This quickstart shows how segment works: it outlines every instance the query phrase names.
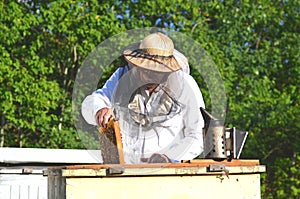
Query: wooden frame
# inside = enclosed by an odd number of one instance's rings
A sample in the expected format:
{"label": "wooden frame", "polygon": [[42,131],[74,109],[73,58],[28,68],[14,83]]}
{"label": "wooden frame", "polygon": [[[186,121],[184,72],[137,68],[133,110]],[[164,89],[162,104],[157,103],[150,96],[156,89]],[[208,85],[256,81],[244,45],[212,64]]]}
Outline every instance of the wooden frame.
{"label": "wooden frame", "polygon": [[124,164],[124,158],[122,140],[119,124],[118,120],[110,119],[108,123],[106,128],[102,127],[99,127],[99,137],[101,153],[103,159],[103,163],[106,164]]}

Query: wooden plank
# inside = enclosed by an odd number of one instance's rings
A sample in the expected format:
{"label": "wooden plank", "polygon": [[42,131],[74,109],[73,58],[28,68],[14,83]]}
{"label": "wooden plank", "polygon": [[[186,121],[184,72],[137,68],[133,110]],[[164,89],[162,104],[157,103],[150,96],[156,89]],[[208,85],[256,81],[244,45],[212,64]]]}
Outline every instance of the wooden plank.
{"label": "wooden plank", "polygon": [[48,199],[66,198],[66,178],[61,175],[62,171],[60,169],[59,171],[53,172],[50,174],[52,175],[48,175]]}
{"label": "wooden plank", "polygon": [[112,177],[139,176],[173,176],[196,175],[221,175],[242,174],[247,174],[262,173],[266,171],[265,166],[261,165],[259,166],[234,166],[226,167],[226,172],[222,170],[218,171],[210,171],[205,167],[186,167],[170,168],[166,167],[162,168],[127,168],[122,171],[124,172],[119,173],[109,174],[106,169],[62,169],[62,176],[67,177],[103,177],[108,176]]}
{"label": "wooden plank", "polygon": [[255,166],[260,164],[258,159],[234,159],[230,161],[226,160],[218,161],[211,159],[195,159],[190,161],[191,164],[197,164],[209,166],[209,164],[223,164],[227,166]]}
{"label": "wooden plank", "polygon": [[[198,160],[193,160],[189,162],[181,163],[170,163],[158,164],[160,163],[154,164],[128,164],[120,165],[122,166],[126,169],[127,168],[173,168],[192,167],[209,167],[209,165],[214,164],[223,164],[226,166],[258,166],[259,164],[259,160],[235,160],[229,161],[225,160],[221,161],[217,161],[210,159],[196,159]],[[95,165],[73,165],[64,167],[62,168],[69,169],[105,169],[115,167],[119,167],[121,166],[117,164],[99,164]]]}
{"label": "wooden plank", "polygon": [[120,122],[116,121],[113,123],[115,132],[116,139],[117,149],[118,149],[119,161],[120,164],[125,164],[124,157],[123,149],[122,140],[120,128],[119,123]]}

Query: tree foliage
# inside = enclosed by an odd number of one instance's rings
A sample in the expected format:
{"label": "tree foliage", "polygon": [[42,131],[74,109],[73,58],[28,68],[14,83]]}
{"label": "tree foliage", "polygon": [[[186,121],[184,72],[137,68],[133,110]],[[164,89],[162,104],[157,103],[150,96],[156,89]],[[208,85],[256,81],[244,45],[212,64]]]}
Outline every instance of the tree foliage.
{"label": "tree foliage", "polygon": [[[259,158],[263,164],[267,164],[267,173],[262,179],[264,198],[293,198],[299,195],[300,174],[299,170],[300,160],[299,148],[300,134],[300,87],[300,58],[299,24],[300,2],[287,0],[281,1],[200,1],[168,0],[148,1],[128,0],[118,1],[42,0],[18,0],[13,1],[0,1],[0,24],[2,28],[0,35],[0,128],[0,146],[64,148],[83,148],[72,121],[71,100],[76,73],[86,57],[98,44],[111,36],[130,29],[148,27],[166,28],[183,33],[198,42],[211,56],[218,68],[223,79],[227,93],[227,106],[226,125],[249,131],[249,136],[242,154],[242,158]],[[209,106],[209,95],[201,77],[191,64],[192,74],[199,84]],[[106,71],[108,75],[113,71],[112,67]]]}

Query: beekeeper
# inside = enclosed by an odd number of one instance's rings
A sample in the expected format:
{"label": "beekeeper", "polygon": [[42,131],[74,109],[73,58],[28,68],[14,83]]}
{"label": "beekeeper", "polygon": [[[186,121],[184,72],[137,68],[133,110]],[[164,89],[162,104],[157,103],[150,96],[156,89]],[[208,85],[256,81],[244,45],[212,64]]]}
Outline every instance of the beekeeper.
{"label": "beekeeper", "polygon": [[101,126],[105,126],[110,118],[115,118],[119,120],[122,137],[124,157],[127,164],[133,164],[145,162],[151,163],[178,162],[182,160],[189,160],[193,159],[203,152],[203,142],[202,129],[204,125],[204,121],[199,110],[200,107],[205,107],[201,92],[195,80],[188,74],[189,70],[187,60],[180,52],[174,49],[173,41],[165,34],[158,32],[147,36],[141,41],[126,48],[123,53],[124,59],[128,62],[127,66],[118,68],[101,89],[97,90],[85,98],[82,104],[82,114],[84,118],[89,124]]}

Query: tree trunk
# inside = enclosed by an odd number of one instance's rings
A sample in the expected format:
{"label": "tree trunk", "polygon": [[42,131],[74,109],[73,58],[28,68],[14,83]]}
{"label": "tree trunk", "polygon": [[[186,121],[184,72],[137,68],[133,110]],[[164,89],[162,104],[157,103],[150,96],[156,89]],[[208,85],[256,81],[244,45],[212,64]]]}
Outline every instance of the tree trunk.
{"label": "tree trunk", "polygon": [[4,131],[5,127],[5,118],[4,114],[1,114],[1,122],[0,137],[0,147],[4,147],[5,136],[4,132],[6,131]]}

